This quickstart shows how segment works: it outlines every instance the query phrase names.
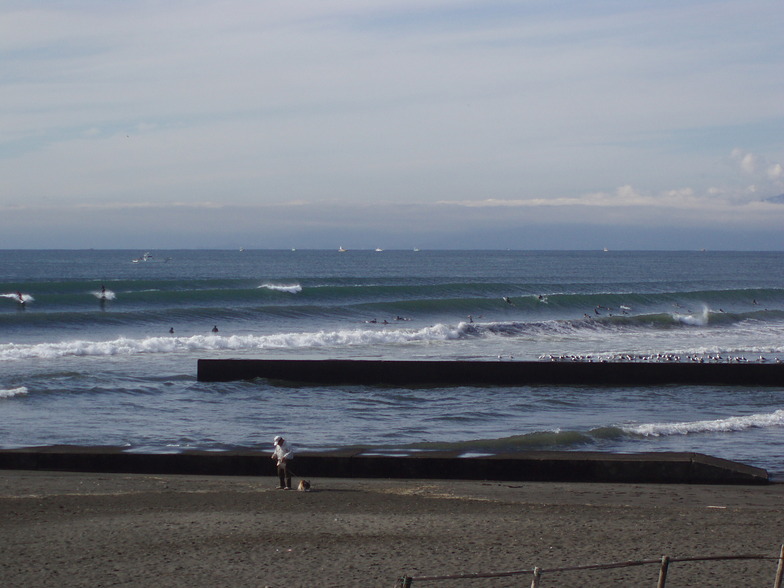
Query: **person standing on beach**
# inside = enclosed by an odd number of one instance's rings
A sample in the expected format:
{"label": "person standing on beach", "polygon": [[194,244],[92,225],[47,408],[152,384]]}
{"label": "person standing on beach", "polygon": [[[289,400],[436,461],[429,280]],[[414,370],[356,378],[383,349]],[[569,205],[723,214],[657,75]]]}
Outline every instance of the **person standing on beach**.
{"label": "person standing on beach", "polygon": [[288,461],[293,459],[293,451],[282,436],[275,436],[273,441],[274,445],[274,451],[271,458],[277,460],[277,469],[279,480],[279,489],[291,489],[291,473],[288,468]]}

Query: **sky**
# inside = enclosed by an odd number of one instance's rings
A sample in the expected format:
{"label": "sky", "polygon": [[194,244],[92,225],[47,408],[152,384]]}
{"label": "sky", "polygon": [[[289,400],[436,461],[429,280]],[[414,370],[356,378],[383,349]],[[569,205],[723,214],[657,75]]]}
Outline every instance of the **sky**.
{"label": "sky", "polygon": [[291,3],[260,0],[72,0],[6,0],[0,4],[0,248],[77,248],[134,249],[179,248],[590,249],[697,249],[784,250],[784,4],[779,0],[511,0],[300,0]]}

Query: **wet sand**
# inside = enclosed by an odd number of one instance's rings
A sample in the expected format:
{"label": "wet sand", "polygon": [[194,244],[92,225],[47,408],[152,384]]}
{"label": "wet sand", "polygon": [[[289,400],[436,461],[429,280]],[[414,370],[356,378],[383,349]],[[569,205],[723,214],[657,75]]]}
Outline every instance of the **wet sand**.
{"label": "wet sand", "polygon": [[[755,554],[777,558],[784,535],[784,485],[732,486],[338,479],[315,479],[312,492],[278,491],[273,477],[238,477],[73,473],[0,470],[0,579],[8,587],[61,586],[267,586],[271,587],[322,586],[395,586],[398,578],[550,568],[672,557]],[[670,566],[667,587],[732,585],[773,586],[777,561],[677,562]],[[544,573],[541,588],[560,586],[657,586],[658,564],[607,571]],[[413,582],[413,587],[529,586],[531,575],[509,578]]]}

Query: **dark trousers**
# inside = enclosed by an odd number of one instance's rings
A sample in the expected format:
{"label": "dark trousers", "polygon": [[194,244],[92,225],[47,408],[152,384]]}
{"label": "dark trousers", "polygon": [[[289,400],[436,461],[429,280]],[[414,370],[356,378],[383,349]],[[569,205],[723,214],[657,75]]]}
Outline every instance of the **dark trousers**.
{"label": "dark trousers", "polygon": [[287,467],[287,463],[277,467],[280,487],[290,488],[291,488],[291,474]]}

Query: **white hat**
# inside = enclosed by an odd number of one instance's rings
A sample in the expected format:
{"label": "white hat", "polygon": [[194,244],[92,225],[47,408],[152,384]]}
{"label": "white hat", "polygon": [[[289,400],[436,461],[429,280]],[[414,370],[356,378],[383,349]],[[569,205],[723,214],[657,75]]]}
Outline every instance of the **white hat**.
{"label": "white hat", "polygon": [[280,436],[275,436],[273,442],[276,446],[280,440],[281,441],[283,438]]}

